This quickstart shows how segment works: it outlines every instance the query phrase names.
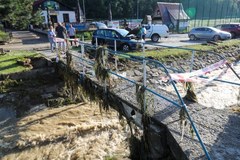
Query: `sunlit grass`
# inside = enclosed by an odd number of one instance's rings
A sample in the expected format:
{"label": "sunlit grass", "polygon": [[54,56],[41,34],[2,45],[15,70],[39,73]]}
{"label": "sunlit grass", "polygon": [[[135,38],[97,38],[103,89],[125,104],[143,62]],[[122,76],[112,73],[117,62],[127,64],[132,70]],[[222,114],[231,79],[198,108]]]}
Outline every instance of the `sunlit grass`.
{"label": "sunlit grass", "polygon": [[17,64],[17,60],[21,59],[25,57],[39,57],[40,55],[32,51],[13,51],[4,55],[0,55],[0,74],[7,74],[19,72],[30,70],[28,67],[20,66],[22,65]]}
{"label": "sunlit grass", "polygon": [[158,60],[163,61],[164,61],[165,58],[172,57],[187,57],[191,56],[192,52],[191,50],[211,51],[218,47],[229,46],[239,45],[240,44],[240,40],[239,39],[235,39],[231,40],[223,41],[222,43],[218,43],[218,45],[217,46],[213,45],[201,45],[203,44],[187,46],[172,48],[162,48],[155,50],[146,50],[144,54],[142,51],[132,52],[128,54],[139,56],[151,57]]}

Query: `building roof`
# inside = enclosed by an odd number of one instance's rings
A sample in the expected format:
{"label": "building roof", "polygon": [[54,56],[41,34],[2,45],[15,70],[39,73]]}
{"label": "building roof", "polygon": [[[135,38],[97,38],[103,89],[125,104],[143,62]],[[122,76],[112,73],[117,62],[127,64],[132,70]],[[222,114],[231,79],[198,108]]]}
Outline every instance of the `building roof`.
{"label": "building roof", "polygon": [[181,3],[171,3],[161,2],[157,2],[158,7],[160,10],[162,16],[163,14],[163,13],[166,9],[170,15],[176,20],[185,20],[190,19],[188,15],[185,12]]}

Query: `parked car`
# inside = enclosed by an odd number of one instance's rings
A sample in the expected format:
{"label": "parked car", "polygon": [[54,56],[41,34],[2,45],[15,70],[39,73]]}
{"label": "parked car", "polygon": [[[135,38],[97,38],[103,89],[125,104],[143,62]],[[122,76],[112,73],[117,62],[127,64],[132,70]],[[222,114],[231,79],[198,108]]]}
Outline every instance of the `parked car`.
{"label": "parked car", "polygon": [[95,43],[96,45],[96,38],[97,40],[98,45],[101,45],[106,44],[108,47],[113,48],[114,48],[114,40],[116,40],[116,45],[118,50],[119,49],[123,51],[135,50],[137,47],[137,40],[133,39],[133,37],[132,35],[128,35],[129,32],[128,31],[124,29],[107,28],[105,29],[99,29],[93,32],[92,41],[93,46]]}
{"label": "parked car", "polygon": [[226,31],[230,33],[231,33],[232,38],[235,38],[240,35],[240,23],[230,23],[226,24],[221,24],[214,26],[216,28],[221,30]]}
{"label": "parked car", "polygon": [[165,37],[166,39],[169,35],[169,29],[166,25],[162,24],[150,24],[152,25],[147,24],[149,25],[144,25],[145,29],[146,27],[147,32],[145,38],[152,38],[150,39],[154,42],[158,42],[160,38]]}
{"label": "parked car", "polygon": [[219,30],[219,29],[212,27],[198,27],[191,29],[191,30],[188,34],[188,35],[190,39],[190,40],[205,39],[217,41],[218,40],[222,40],[231,39],[231,34],[228,32]]}
{"label": "parked car", "polygon": [[90,30],[94,30],[101,29],[108,28],[104,23],[98,22],[92,22],[91,24],[90,22],[88,29]]}

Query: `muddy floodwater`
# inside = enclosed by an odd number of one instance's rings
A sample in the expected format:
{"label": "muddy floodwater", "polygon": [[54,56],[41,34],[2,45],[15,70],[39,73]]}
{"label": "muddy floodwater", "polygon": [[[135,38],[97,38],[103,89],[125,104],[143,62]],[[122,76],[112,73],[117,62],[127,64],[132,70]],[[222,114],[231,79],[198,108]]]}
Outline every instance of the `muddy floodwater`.
{"label": "muddy floodwater", "polygon": [[0,124],[4,122],[9,119],[14,118],[16,117],[16,113],[14,109],[13,108],[3,107],[1,108],[0,109]]}
{"label": "muddy floodwater", "polygon": [[0,140],[0,159],[6,160],[47,159],[61,159],[59,160],[75,159],[128,159],[130,152],[129,153],[128,137],[130,136],[127,128],[123,121],[120,121],[116,112],[112,110],[101,114],[97,105],[83,104],[70,105],[58,108],[46,108],[42,110],[20,118],[14,118],[14,112],[5,108],[1,108],[0,113],[8,118],[1,117]]}

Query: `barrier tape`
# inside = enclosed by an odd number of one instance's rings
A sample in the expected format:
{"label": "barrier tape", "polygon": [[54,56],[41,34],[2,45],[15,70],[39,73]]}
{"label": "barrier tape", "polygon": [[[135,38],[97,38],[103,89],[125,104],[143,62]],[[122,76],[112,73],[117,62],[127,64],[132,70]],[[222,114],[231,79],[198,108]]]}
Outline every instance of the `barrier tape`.
{"label": "barrier tape", "polygon": [[212,71],[217,69],[227,63],[227,61],[226,60],[222,60],[218,62],[208,66],[202,69],[191,72],[184,73],[170,74],[171,79],[180,82],[196,82],[200,83],[203,82],[207,82],[211,81],[217,77],[219,77],[226,73],[226,72],[229,67],[225,68],[227,69],[225,70],[218,75],[218,76],[210,78],[211,79],[205,79],[198,77],[204,75],[211,72]]}

